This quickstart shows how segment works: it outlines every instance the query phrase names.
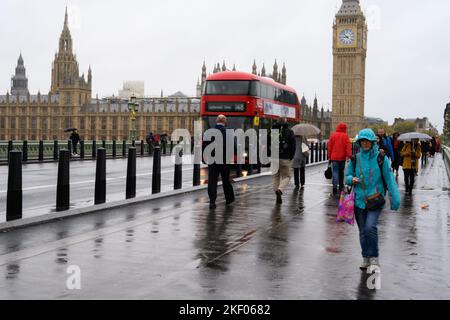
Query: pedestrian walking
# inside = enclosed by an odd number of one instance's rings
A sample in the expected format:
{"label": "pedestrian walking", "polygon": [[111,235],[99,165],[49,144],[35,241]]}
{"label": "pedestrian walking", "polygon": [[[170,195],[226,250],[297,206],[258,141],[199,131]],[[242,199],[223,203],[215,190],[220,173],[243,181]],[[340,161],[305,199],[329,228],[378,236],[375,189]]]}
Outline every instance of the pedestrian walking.
{"label": "pedestrian walking", "polygon": [[78,155],[77,150],[77,144],[79,143],[80,139],[80,137],[76,129],[75,129],[70,136],[70,139],[72,143],[73,149],[73,155]]}
{"label": "pedestrian walking", "polygon": [[166,149],[168,140],[167,139],[167,134],[163,134],[162,136],[161,134],[161,140],[162,154],[166,154]]}
{"label": "pedestrian walking", "polygon": [[309,149],[305,142],[307,142],[305,138],[301,136],[295,136],[296,145],[295,148],[295,154],[293,159],[292,166],[294,169],[294,180],[296,188],[303,188],[305,184],[305,173],[306,161],[309,156]]}
{"label": "pedestrian walking", "polygon": [[398,210],[400,206],[400,197],[395,179],[391,169],[391,163],[388,158],[380,153],[376,141],[376,137],[372,129],[364,129],[359,132],[357,143],[361,146],[360,152],[355,156],[347,167],[346,176],[346,184],[353,187],[355,198],[354,206],[355,216],[359,230],[359,237],[363,261],[359,268],[364,270],[372,266],[379,266],[378,228],[377,227],[379,217],[385,205],[384,197],[388,190],[390,194],[390,204],[391,210]]}
{"label": "pedestrian walking", "polygon": [[296,150],[296,142],[294,133],[289,127],[287,122],[284,120],[277,123],[274,127],[274,129],[279,129],[279,167],[277,172],[272,176],[273,186],[276,196],[276,202],[280,205],[282,202],[282,196],[283,192],[290,182],[291,174],[292,161],[294,157]]}
{"label": "pedestrian walking", "polygon": [[[235,197],[233,188],[230,181],[230,172],[231,164],[227,163],[226,154],[226,143],[227,145],[226,136],[226,132],[227,118],[223,115],[219,115],[216,120],[215,129],[219,130],[222,134],[223,142],[223,158],[221,163],[208,163],[208,193],[210,201],[209,209],[216,209],[217,189],[219,174],[221,177],[227,206],[235,201]],[[212,142],[208,142],[204,144],[204,148],[205,147]],[[212,154],[213,158],[216,154]]]}
{"label": "pedestrian walking", "polygon": [[418,161],[421,157],[421,149],[418,138],[413,140],[406,142],[401,152],[403,159],[403,166],[404,176],[406,191],[411,196],[415,180],[416,173],[418,170]]}
{"label": "pedestrian walking", "polygon": [[[332,172],[333,196],[337,196],[341,192],[343,191],[344,187],[344,176],[345,164],[348,159],[350,159],[352,153],[351,150],[351,145],[349,136],[347,134],[347,125],[344,123],[338,123],[336,130],[331,136],[328,142],[328,158],[331,163],[332,167]],[[339,193],[338,192],[338,186],[339,188]]]}
{"label": "pedestrian walking", "polygon": [[436,153],[440,153],[441,146],[439,136],[436,136],[435,138],[436,148],[435,146],[435,151]]}
{"label": "pedestrian walking", "polygon": [[150,131],[146,138],[146,141],[148,145],[149,149],[149,155],[152,155],[153,153],[154,143],[154,139],[152,131],[151,133]]}
{"label": "pedestrian walking", "polygon": [[387,136],[384,129],[383,128],[379,128],[378,131],[378,136],[380,136],[381,142],[381,143],[385,148],[386,154],[392,162],[393,157],[394,159],[394,154],[391,137]]}
{"label": "pedestrian walking", "polygon": [[436,138],[434,137],[432,137],[430,151],[430,157],[434,158],[434,157],[436,150]]}
{"label": "pedestrian walking", "polygon": [[392,160],[392,168],[394,172],[396,177],[398,177],[399,173],[398,174],[400,163],[400,150],[401,152],[400,145],[400,141],[398,140],[399,134],[400,133],[396,132],[393,135],[392,140],[392,144],[394,157]]}
{"label": "pedestrian walking", "polygon": [[422,167],[426,166],[428,157],[429,155],[430,149],[430,145],[429,141],[421,141],[421,153],[422,151],[421,160],[421,167]]}

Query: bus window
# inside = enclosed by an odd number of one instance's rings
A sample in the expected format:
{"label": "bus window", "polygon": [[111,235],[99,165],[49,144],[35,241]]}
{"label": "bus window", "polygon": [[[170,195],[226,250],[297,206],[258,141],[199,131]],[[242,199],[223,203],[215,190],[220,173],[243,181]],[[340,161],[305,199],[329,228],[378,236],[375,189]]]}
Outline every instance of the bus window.
{"label": "bus window", "polygon": [[250,95],[253,96],[260,97],[261,95],[261,85],[259,81],[253,81],[251,82]]}
{"label": "bus window", "polygon": [[250,81],[206,81],[206,87],[205,94],[208,95],[248,95],[250,90]]}

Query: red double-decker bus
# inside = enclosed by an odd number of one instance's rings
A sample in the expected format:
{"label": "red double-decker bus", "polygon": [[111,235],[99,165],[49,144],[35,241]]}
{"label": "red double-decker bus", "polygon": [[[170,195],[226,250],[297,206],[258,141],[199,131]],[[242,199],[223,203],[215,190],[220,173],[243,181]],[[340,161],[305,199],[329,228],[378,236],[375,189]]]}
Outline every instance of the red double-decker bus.
{"label": "red double-decker bus", "polygon": [[227,116],[228,124],[228,128],[246,130],[250,128],[270,129],[275,121],[281,118],[286,118],[288,122],[295,124],[300,122],[300,104],[296,92],[293,88],[287,86],[276,82],[272,79],[258,76],[248,73],[232,71],[227,71],[214,74],[207,77],[203,92],[200,111],[204,126],[204,131],[215,126],[216,117],[221,114]]}

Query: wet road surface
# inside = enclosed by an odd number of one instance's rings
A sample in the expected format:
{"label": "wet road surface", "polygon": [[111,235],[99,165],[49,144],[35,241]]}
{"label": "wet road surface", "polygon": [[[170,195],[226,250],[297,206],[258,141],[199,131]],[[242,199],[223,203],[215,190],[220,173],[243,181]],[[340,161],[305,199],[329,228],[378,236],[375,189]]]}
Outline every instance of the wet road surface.
{"label": "wet road surface", "polygon": [[[90,215],[22,229],[0,234],[0,299],[450,299],[450,187],[442,159],[435,158],[419,173],[413,196],[405,196],[403,178],[398,178],[403,202],[399,212],[383,211],[379,226],[381,274],[380,290],[371,290],[366,286],[369,275],[359,271],[360,253],[357,227],[335,222],[337,200],[331,198],[329,182],[323,178],[324,166],[307,168],[306,189],[295,191],[292,186],[284,192],[282,206],[276,206],[270,176],[234,184],[237,202],[226,208],[220,189],[217,210],[209,211],[206,191],[196,192]],[[69,290],[66,285],[69,267],[75,265],[81,269],[81,289]]]}

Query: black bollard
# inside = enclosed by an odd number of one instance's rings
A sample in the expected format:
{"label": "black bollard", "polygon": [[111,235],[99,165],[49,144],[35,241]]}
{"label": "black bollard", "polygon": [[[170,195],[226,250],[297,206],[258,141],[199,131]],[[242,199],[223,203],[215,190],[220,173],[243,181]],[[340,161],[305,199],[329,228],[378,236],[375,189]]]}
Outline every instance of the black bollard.
{"label": "black bollard", "polygon": [[22,217],[22,151],[10,151],[9,154],[8,182],[7,198],[6,211],[6,220],[9,221],[23,218]]}
{"label": "black bollard", "polygon": [[318,162],[319,160],[319,154],[318,150],[319,151],[318,147],[318,143],[315,143],[315,161]]}
{"label": "black bollard", "polygon": [[72,142],[73,141],[69,140],[67,142],[67,148],[69,152],[70,158],[72,158],[73,149],[72,146]]}
{"label": "black bollard", "polygon": [[176,148],[175,162],[174,177],[174,190],[181,189],[182,187],[182,149],[180,148]]}
{"label": "black bollard", "polygon": [[145,145],[144,144],[144,140],[141,140],[140,143],[141,144],[140,147],[140,152],[141,156],[144,156],[144,149]]}
{"label": "black bollard", "polygon": [[166,150],[167,142],[163,142],[162,145],[162,154],[166,154]]}
{"label": "black bollard", "polygon": [[80,140],[80,159],[84,159],[85,155],[85,147],[84,140]]}
{"label": "black bollard", "polygon": [[135,144],[135,140],[132,140],[132,147],[133,147],[137,146]]}
{"label": "black bollard", "polygon": [[134,147],[130,147],[128,151],[127,175],[126,182],[126,199],[134,198],[136,195],[136,148]]}
{"label": "black bollard", "polygon": [[39,148],[38,159],[39,161],[43,161],[44,157],[44,145],[43,140],[40,140],[39,143]]}
{"label": "black bollard", "polygon": [[199,146],[195,146],[194,150],[193,159],[194,157],[193,172],[193,186],[199,186],[200,184],[200,166],[202,154],[201,153],[201,147]]}
{"label": "black bollard", "polygon": [[94,204],[98,204],[105,203],[106,199],[106,148],[99,148],[98,153],[96,165],[96,170],[95,191],[95,195]]}
{"label": "black bollard", "polygon": [[116,144],[116,140],[113,140],[112,151],[112,157],[115,158],[116,156],[116,148],[117,148]]}
{"label": "black bollard", "polygon": [[53,160],[58,160],[58,155],[59,151],[58,142],[57,140],[54,140],[53,155]]}
{"label": "black bollard", "polygon": [[311,143],[310,147],[311,155],[311,164],[314,163],[314,143]]}
{"label": "black bollard", "polygon": [[170,141],[170,153],[172,153],[173,149],[173,141]]}
{"label": "black bollard", "polygon": [[329,160],[328,157],[328,145],[329,144],[325,143],[325,160],[329,161],[327,160]]}
{"label": "black bollard", "polygon": [[22,158],[23,162],[27,162],[28,160],[28,144],[27,140],[24,140],[23,143],[22,151],[23,155],[22,153]]}
{"label": "black bollard", "polygon": [[236,164],[236,176],[237,178],[242,176],[242,164]]}
{"label": "black bollard", "polygon": [[92,143],[92,158],[95,159],[97,155],[97,151],[96,140],[93,140]]}
{"label": "black bollard", "polygon": [[319,143],[319,161],[322,162],[323,160],[322,144],[323,143]]}
{"label": "black bollard", "polygon": [[160,193],[161,189],[161,150],[159,146],[156,146],[153,151],[153,164],[152,185],[152,194]]}
{"label": "black bollard", "polygon": [[10,153],[13,149],[13,142],[14,141],[10,140],[8,142],[8,163],[9,161],[9,157]]}
{"label": "black bollard", "polygon": [[324,141],[322,144],[323,160],[324,161],[326,161],[326,144]]}
{"label": "black bollard", "polygon": [[70,205],[70,174],[69,170],[70,166],[70,159],[69,150],[60,150],[59,154],[58,175],[57,186],[56,211],[61,211],[68,210]]}
{"label": "black bollard", "polygon": [[102,140],[102,148],[106,149],[106,141],[104,140]]}
{"label": "black bollard", "polygon": [[125,157],[126,157],[126,141],[123,141],[122,146],[122,156]]}

